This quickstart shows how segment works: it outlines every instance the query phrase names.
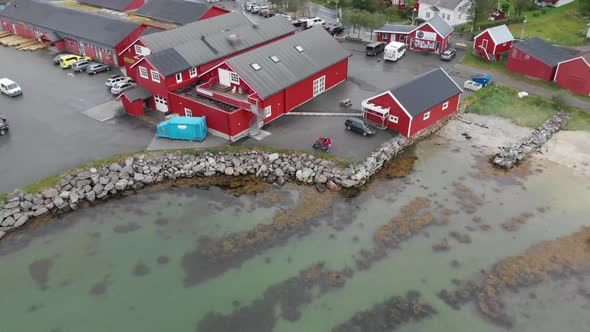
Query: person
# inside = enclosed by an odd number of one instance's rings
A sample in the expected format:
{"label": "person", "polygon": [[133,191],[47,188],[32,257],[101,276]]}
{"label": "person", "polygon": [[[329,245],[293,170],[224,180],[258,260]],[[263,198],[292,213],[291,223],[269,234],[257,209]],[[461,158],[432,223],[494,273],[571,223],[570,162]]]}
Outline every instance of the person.
{"label": "person", "polygon": [[326,141],[325,144],[326,142],[326,147],[329,148],[330,148],[331,144],[331,139],[327,138],[326,137]]}

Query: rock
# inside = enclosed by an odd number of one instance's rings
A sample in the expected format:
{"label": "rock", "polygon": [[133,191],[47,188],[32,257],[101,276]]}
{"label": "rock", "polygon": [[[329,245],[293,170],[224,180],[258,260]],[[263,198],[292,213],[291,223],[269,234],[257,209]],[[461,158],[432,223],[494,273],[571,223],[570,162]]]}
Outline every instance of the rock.
{"label": "rock", "polygon": [[[29,201],[25,200],[20,203],[20,207],[22,211],[28,211],[32,209],[33,205],[33,203]],[[58,196],[57,198],[59,198]]]}
{"label": "rock", "polygon": [[267,171],[268,169],[265,165],[261,165],[258,169],[257,173],[256,171],[256,176],[258,177],[263,173]]}
{"label": "rock", "polygon": [[226,167],[224,171],[225,175],[233,175],[234,173],[234,168],[232,167]]}
{"label": "rock", "polygon": [[282,169],[278,168],[277,168],[274,173],[275,175],[275,176],[279,177],[283,177],[284,175],[284,173]]}
{"label": "rock", "polygon": [[109,183],[105,185],[104,190],[105,191],[109,192],[116,187],[115,186],[113,183]]}
{"label": "rock", "polygon": [[273,162],[279,158],[279,154],[277,153],[273,153],[268,156],[268,158],[269,162]]}
{"label": "rock", "polygon": [[325,192],[327,189],[325,185],[321,183],[316,183],[316,189],[321,193]]}
{"label": "rock", "polygon": [[20,201],[16,200],[5,204],[4,207],[4,209],[8,209],[6,210],[17,208],[15,207],[19,207],[20,203]]}
{"label": "rock", "polygon": [[42,192],[42,196],[45,198],[52,198],[59,195],[59,193],[55,188],[51,188]]}
{"label": "rock", "polygon": [[64,200],[69,198],[70,194],[70,192],[68,191],[65,191],[61,192],[59,196],[63,199],[64,199]]}
{"label": "rock", "polygon": [[54,198],[53,201],[54,206],[59,206],[63,204],[64,203],[64,199],[59,196],[58,196]]}
{"label": "rock", "polygon": [[20,227],[26,223],[29,219],[29,216],[25,215],[23,215],[14,223],[13,227],[16,228]]}
{"label": "rock", "polygon": [[109,183],[109,179],[106,177],[100,177],[99,179],[99,183],[104,186],[105,185],[108,183]]}
{"label": "rock", "polygon": [[8,216],[10,217],[5,218],[0,225],[0,226],[5,227],[13,226],[15,222],[14,218],[12,216]]}
{"label": "rock", "polygon": [[323,184],[327,183],[328,179],[325,175],[321,174],[318,175],[317,174],[314,180],[315,183],[319,183]]}
{"label": "rock", "polygon": [[297,170],[295,175],[296,175],[297,182],[298,181],[303,181],[303,174],[302,170],[298,169],[300,170]]}
{"label": "rock", "polygon": [[115,188],[119,191],[121,191],[125,190],[128,183],[129,182],[125,179],[121,179],[115,184]]}
{"label": "rock", "polygon": [[204,176],[209,177],[214,175],[217,173],[214,171],[206,171],[204,174]]}
{"label": "rock", "polygon": [[48,209],[46,207],[42,207],[38,209],[34,211],[34,212],[33,216],[37,217],[45,214],[48,213]]}
{"label": "rock", "polygon": [[119,164],[115,163],[113,163],[109,166],[109,170],[112,172],[119,172],[123,169],[122,168]]}
{"label": "rock", "polygon": [[143,174],[139,173],[135,173],[133,179],[135,180],[133,181],[139,182],[143,181],[145,178],[145,176]]}
{"label": "rock", "polygon": [[71,192],[69,197],[70,201],[72,204],[76,204],[77,203],[79,199],[79,195],[75,192]]}
{"label": "rock", "polygon": [[307,180],[313,174],[313,170],[309,168],[304,168],[302,171],[302,172],[301,176],[303,180]]}
{"label": "rock", "polygon": [[354,180],[348,179],[338,179],[334,181],[336,182],[336,183],[346,188],[350,188],[356,186],[359,182]]}
{"label": "rock", "polygon": [[328,180],[326,183],[326,187],[331,191],[336,191],[340,190],[340,187],[335,183],[332,180]]}
{"label": "rock", "polygon": [[81,171],[83,172],[79,172],[76,176],[78,180],[82,180],[89,179],[91,177],[92,173],[88,171]]}
{"label": "rock", "polygon": [[285,181],[286,182],[284,178],[285,177],[279,176],[278,176],[276,180],[277,184],[282,185],[280,186],[284,185]]}
{"label": "rock", "polygon": [[96,195],[94,191],[91,191],[85,194],[85,198],[90,202],[94,202],[96,198]]}
{"label": "rock", "polygon": [[153,177],[151,175],[147,175],[147,177],[146,175],[143,181],[143,183],[148,184],[152,184],[154,181]]}
{"label": "rock", "polygon": [[92,190],[97,194],[99,194],[104,190],[104,186],[99,183],[97,184],[96,184]]}

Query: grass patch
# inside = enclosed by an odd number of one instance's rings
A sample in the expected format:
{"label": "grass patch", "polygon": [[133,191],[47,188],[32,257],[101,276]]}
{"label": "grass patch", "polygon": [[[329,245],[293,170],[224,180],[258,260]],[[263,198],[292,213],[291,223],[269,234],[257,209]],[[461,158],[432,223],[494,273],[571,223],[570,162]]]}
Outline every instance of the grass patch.
{"label": "grass patch", "polygon": [[[579,11],[582,2],[578,0],[558,8],[548,7],[527,11],[522,14],[526,16],[527,22],[525,26],[525,38],[538,37],[542,38],[552,43],[567,46],[583,45],[585,42],[585,35],[588,23],[590,23],[590,19],[582,17]],[[509,29],[515,37],[520,38],[523,26],[522,23],[509,25]]]}
{"label": "grass patch", "polygon": [[493,115],[509,119],[517,125],[527,127],[535,128],[539,126],[557,112],[561,108],[565,108],[564,111],[570,112],[571,117],[566,126],[566,130],[580,130],[590,132],[590,113],[588,113],[570,106],[561,104],[556,101],[532,95],[522,99],[518,98],[517,94],[517,90],[506,87],[492,85],[478,91],[467,98],[464,103],[467,112],[485,115]]}
{"label": "grass patch", "polygon": [[[569,92],[569,91],[558,86],[552,81],[548,81],[530,78],[520,74],[512,72],[506,69],[506,61],[492,62],[487,62],[474,55],[471,49],[467,49],[465,56],[461,59],[460,64],[482,69],[493,75],[496,74],[504,75],[517,80],[533,85],[548,89],[548,90]],[[570,95],[576,98],[590,103],[590,96],[572,94]]]}

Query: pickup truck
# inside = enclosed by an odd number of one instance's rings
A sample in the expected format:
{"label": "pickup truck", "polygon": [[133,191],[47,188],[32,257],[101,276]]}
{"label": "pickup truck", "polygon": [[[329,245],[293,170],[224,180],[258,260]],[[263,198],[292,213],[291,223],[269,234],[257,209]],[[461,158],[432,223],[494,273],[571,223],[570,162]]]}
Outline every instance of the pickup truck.
{"label": "pickup truck", "polygon": [[312,18],[308,19],[302,24],[306,29],[318,25],[324,26],[326,22],[322,19],[318,17],[314,17],[316,18]]}

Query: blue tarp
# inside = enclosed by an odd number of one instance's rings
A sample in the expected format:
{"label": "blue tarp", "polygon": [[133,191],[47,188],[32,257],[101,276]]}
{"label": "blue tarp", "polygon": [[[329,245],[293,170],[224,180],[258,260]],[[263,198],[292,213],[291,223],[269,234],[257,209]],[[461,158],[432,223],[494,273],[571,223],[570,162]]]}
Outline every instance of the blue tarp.
{"label": "blue tarp", "polygon": [[174,139],[198,141],[203,141],[207,134],[207,128],[205,116],[201,117],[190,117],[174,116],[168,120],[161,122],[157,127],[157,137],[160,137]]}
{"label": "blue tarp", "polygon": [[490,83],[491,79],[492,78],[490,74],[485,74],[475,77],[474,76],[471,80],[478,83],[482,84],[482,86],[486,86]]}

